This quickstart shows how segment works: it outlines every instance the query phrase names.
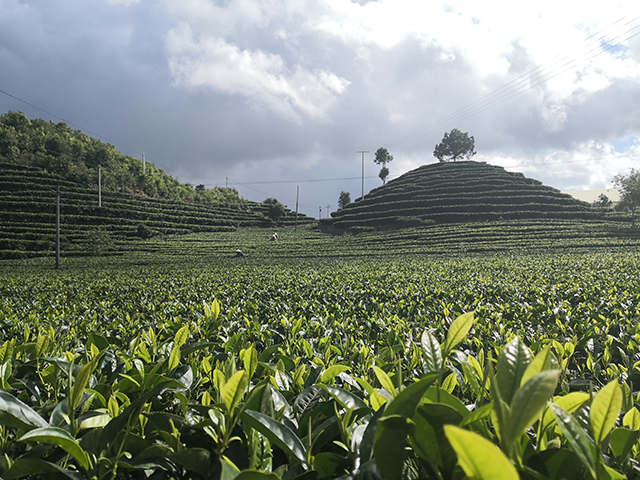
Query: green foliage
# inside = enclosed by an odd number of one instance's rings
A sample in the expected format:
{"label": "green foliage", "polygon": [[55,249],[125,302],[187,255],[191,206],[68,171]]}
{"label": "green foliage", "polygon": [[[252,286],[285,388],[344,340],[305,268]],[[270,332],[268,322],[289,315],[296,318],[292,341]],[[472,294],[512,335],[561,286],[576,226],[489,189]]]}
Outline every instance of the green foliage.
{"label": "green foliage", "polygon": [[[61,232],[64,255],[88,255],[136,250],[148,251],[151,238],[162,242],[170,235],[182,235],[195,232],[228,232],[240,227],[272,227],[274,222],[265,216],[265,205],[255,202],[229,203],[223,198],[218,198],[223,203],[169,201],[124,193],[102,191],[102,207],[98,207],[97,189],[81,187],[75,183],[34,167],[0,163],[0,257],[19,257],[51,255],[55,247],[56,203],[55,191],[57,186],[61,186]],[[279,225],[293,225],[295,219],[291,214],[280,219]],[[100,232],[103,241],[94,243],[86,237]],[[313,220],[299,213],[298,224],[308,224]],[[224,255],[237,250],[236,245]],[[211,194],[215,190],[207,190],[203,194]]]}
{"label": "green foliage", "polygon": [[0,262],[0,384],[0,477],[9,478],[131,479],[136,478],[356,478],[423,479],[494,478],[633,478],[640,456],[640,414],[636,408],[640,347],[638,253],[585,255],[364,260],[286,260],[245,263],[199,260],[181,263],[177,257],[117,259],[69,262],[63,271],[44,270],[39,262]]}
{"label": "green foliage", "polygon": [[475,141],[473,136],[469,137],[467,132],[464,133],[457,129],[453,129],[451,132],[445,133],[443,139],[440,144],[436,145],[433,155],[441,162],[454,161],[463,159],[468,160],[472,158],[477,153],[475,150]]}
{"label": "green foliage", "polygon": [[217,187],[213,189],[199,188],[195,190],[189,185],[182,184],[159,169],[151,162],[146,162],[146,175],[142,176],[142,160],[122,155],[113,146],[92,138],[77,130],[72,130],[63,122],[55,123],[38,119],[29,120],[23,113],[11,111],[0,116],[0,162],[5,162],[34,167],[59,176],[82,187],[92,187],[97,185],[97,168],[101,165],[103,188],[105,192],[119,192],[144,195],[155,198],[204,203],[223,203],[240,205],[244,203],[235,189]]}
{"label": "green foliage", "polygon": [[389,174],[389,170],[385,164],[392,162],[394,158],[388,151],[386,148],[381,147],[375,152],[374,163],[382,165],[381,169],[379,173],[379,177],[385,185],[387,178]]}
{"label": "green foliage", "polygon": [[92,255],[103,255],[109,248],[113,246],[113,240],[107,230],[101,227],[96,227],[88,231],[86,236],[85,245],[88,253]]}
{"label": "green foliage", "polygon": [[350,194],[349,192],[341,191],[338,200],[338,210],[340,210],[344,208],[349,204],[351,203],[351,199]]}
{"label": "green foliage", "polygon": [[391,162],[394,158],[393,155],[390,154],[386,148],[381,147],[375,152],[374,163],[381,165],[386,166],[386,164]]}
{"label": "green foliage", "polygon": [[613,181],[614,185],[621,193],[621,198],[619,204],[619,208],[627,208],[631,211],[632,215],[640,205],[640,170],[631,168],[628,174],[619,174],[614,177]]}
{"label": "green foliage", "polygon": [[269,218],[275,222],[277,222],[284,216],[286,211],[286,207],[275,198],[270,197],[264,200],[263,203],[267,208],[267,214]]}
{"label": "green foliage", "polygon": [[384,185],[386,182],[386,180],[389,174],[389,169],[385,166],[383,166],[380,171],[378,176],[382,181]]}
{"label": "green foliage", "polygon": [[598,197],[593,203],[594,206],[602,208],[608,208],[612,206],[613,202],[603,193],[601,193]]}

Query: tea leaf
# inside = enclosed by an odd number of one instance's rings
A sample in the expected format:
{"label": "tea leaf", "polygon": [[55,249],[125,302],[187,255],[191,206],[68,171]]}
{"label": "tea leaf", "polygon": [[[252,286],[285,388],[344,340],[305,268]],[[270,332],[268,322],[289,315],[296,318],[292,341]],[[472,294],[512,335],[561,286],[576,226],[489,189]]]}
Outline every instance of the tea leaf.
{"label": "tea leaf", "polygon": [[186,342],[188,338],[189,334],[189,324],[185,325],[176,332],[174,339],[174,348],[177,347],[182,347]]}
{"label": "tea leaf", "polygon": [[633,430],[640,430],[640,413],[636,407],[632,407],[625,415],[623,418],[623,425]]}
{"label": "tea leaf", "polygon": [[538,373],[553,368],[553,364],[557,363],[550,349],[550,345],[547,345],[537,354],[529,364],[522,376],[520,386],[522,386],[532,377]]}
{"label": "tea leaf", "polygon": [[513,445],[525,431],[529,427],[539,418],[548,401],[552,396],[557,385],[558,379],[560,374],[560,370],[547,370],[533,376],[524,386],[517,391],[511,404],[509,416],[505,423],[501,428],[502,436],[506,451],[510,453]]}
{"label": "tea leaf", "polygon": [[472,327],[476,320],[473,312],[468,312],[458,317],[454,320],[449,328],[444,350],[444,356],[447,357],[452,350],[464,339]]}
{"label": "tea leaf", "polygon": [[530,362],[530,353],[517,336],[513,340],[503,347],[498,358],[498,363],[495,378],[499,388],[502,400],[510,406],[516,392],[520,387],[523,376]]}
{"label": "tea leaf", "polygon": [[221,392],[222,399],[226,407],[228,412],[232,412],[235,407],[241,400],[245,390],[247,388],[249,381],[246,371],[240,370],[233,375],[222,387]]}
{"label": "tea leaf", "polygon": [[613,380],[600,390],[594,397],[591,404],[590,413],[590,420],[594,435],[594,440],[597,446],[600,446],[615,424],[621,409],[622,403],[622,393],[617,380]]}
{"label": "tea leaf", "polygon": [[90,469],[90,460],[80,445],[69,433],[62,429],[57,427],[44,427],[31,430],[22,436],[18,441],[26,441],[46,443],[59,446],[76,459],[85,470]]}
{"label": "tea leaf", "polygon": [[167,366],[168,370],[171,371],[178,367],[181,357],[181,351],[179,346],[175,345],[174,346],[171,352]]}
{"label": "tea leaf", "polygon": [[30,407],[7,392],[0,391],[0,425],[5,425],[26,430],[30,430],[37,427],[47,427],[48,423],[37,413]]}
{"label": "tea leaf", "polygon": [[373,455],[380,470],[386,480],[401,480],[403,467],[405,460],[405,450],[407,443],[407,438],[414,428],[413,422],[408,418],[397,415],[385,416],[378,421],[378,427],[375,436],[373,451]]}
{"label": "tea leaf", "polygon": [[477,480],[519,480],[519,476],[515,468],[506,456],[501,452],[497,446],[476,433],[451,425],[445,425],[444,430],[447,438],[458,456],[458,462],[468,477]]}
{"label": "tea leaf", "polygon": [[394,398],[397,394],[395,387],[389,376],[378,366],[374,365],[373,368],[375,374],[382,387]]}
{"label": "tea leaf", "polygon": [[556,422],[562,433],[582,462],[589,471],[594,479],[596,477],[596,466],[594,462],[594,447],[589,440],[587,435],[578,422],[578,421],[560,407],[551,402],[550,407],[556,418]]}
{"label": "tea leaf", "polygon": [[442,350],[439,342],[432,334],[425,330],[421,337],[421,344],[424,355],[426,365],[426,371],[431,372],[440,371],[443,367],[443,363]]}
{"label": "tea leaf", "polygon": [[336,364],[326,369],[323,373],[320,379],[320,383],[327,384],[333,380],[335,376],[350,369],[350,367],[343,365]]}
{"label": "tea leaf", "polygon": [[289,428],[285,425],[264,414],[251,410],[245,410],[241,415],[243,422],[256,430],[269,439],[269,441],[275,444],[303,465],[306,465],[306,451],[304,446],[296,434]]}

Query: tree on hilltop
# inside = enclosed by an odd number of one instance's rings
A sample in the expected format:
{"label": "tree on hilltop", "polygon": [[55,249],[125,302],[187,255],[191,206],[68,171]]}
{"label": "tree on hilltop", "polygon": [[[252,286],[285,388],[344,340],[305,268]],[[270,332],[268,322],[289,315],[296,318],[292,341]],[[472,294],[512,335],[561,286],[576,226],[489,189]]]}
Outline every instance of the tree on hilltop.
{"label": "tree on hilltop", "polygon": [[469,137],[468,133],[464,133],[457,129],[453,129],[450,133],[445,133],[443,139],[440,144],[436,145],[433,155],[441,162],[454,161],[462,159],[468,160],[476,154],[475,147],[475,141],[473,136]]}
{"label": "tree on hilltop", "polygon": [[351,199],[350,194],[349,192],[341,191],[339,196],[338,203],[338,210],[341,210],[351,203]]}
{"label": "tree on hilltop", "polygon": [[614,187],[620,191],[621,197],[619,205],[619,208],[627,208],[631,211],[632,215],[640,205],[640,170],[633,169],[632,167],[627,175],[619,174],[613,178]]}
{"label": "tree on hilltop", "polygon": [[394,158],[388,151],[386,148],[380,147],[375,154],[374,163],[382,165],[379,175],[384,185],[386,183],[386,179],[389,174],[389,170],[386,166],[386,164],[391,162]]}

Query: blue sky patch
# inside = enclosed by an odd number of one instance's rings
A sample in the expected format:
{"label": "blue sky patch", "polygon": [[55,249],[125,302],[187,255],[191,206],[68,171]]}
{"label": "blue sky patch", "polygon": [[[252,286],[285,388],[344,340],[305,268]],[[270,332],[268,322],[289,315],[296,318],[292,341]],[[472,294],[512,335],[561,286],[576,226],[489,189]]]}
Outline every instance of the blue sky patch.
{"label": "blue sky patch", "polygon": [[613,145],[616,152],[621,153],[623,153],[627,151],[634,143],[636,137],[630,136],[632,137],[628,137],[621,139],[616,140],[612,142]]}

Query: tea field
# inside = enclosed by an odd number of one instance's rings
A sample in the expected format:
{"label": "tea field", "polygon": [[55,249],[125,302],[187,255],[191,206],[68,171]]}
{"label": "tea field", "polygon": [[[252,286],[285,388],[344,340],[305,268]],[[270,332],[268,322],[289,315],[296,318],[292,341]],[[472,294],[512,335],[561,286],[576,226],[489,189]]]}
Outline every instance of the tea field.
{"label": "tea field", "polygon": [[[187,236],[158,253],[86,258],[64,258],[63,269],[55,270],[50,258],[0,261],[0,478],[148,479],[530,479],[637,478],[640,471],[640,329],[638,325],[640,293],[640,255],[634,249],[575,251],[566,248],[561,254],[485,252],[471,257],[458,249],[447,255],[383,255],[384,246],[371,241],[371,251],[350,255],[345,243],[334,251],[308,231],[302,233],[308,245],[318,241],[314,254],[295,243],[240,245],[243,237],[193,237],[190,255]],[[230,258],[234,246],[245,249],[247,258]]]}

